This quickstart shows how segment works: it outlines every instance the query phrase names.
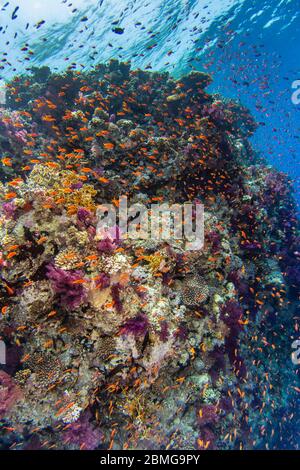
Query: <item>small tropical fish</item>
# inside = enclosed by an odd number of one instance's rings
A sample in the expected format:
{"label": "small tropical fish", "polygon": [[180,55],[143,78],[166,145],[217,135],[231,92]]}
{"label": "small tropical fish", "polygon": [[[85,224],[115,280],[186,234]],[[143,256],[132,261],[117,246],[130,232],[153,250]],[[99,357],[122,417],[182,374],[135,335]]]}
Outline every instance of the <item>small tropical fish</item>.
{"label": "small tropical fish", "polygon": [[13,192],[8,192],[10,193],[5,194],[5,196],[4,196],[6,200],[12,199],[17,197],[17,193]]}
{"label": "small tropical fish", "polygon": [[72,281],[72,284],[77,285],[83,284],[87,282],[85,279],[80,279]]}
{"label": "small tropical fish", "polygon": [[104,142],[103,147],[108,150],[113,150],[115,146],[113,143],[105,143]]}
{"label": "small tropical fish", "polygon": [[12,165],[12,159],[7,157],[5,158],[4,158],[1,160],[3,165],[6,166],[7,166],[11,167]]}
{"label": "small tropical fish", "polygon": [[8,308],[7,304],[6,306],[3,306],[1,310],[3,316],[4,315],[5,315],[8,309]]}

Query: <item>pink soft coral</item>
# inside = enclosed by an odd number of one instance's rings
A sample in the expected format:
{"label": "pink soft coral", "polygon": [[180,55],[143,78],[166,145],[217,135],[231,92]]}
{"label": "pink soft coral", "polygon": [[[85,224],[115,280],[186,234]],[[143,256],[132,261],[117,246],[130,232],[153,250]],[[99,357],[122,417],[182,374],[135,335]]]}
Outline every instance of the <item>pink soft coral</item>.
{"label": "pink soft coral", "polygon": [[10,375],[3,371],[0,371],[0,419],[4,418],[7,412],[10,411],[17,401],[22,398],[22,393],[18,386],[15,383]]}

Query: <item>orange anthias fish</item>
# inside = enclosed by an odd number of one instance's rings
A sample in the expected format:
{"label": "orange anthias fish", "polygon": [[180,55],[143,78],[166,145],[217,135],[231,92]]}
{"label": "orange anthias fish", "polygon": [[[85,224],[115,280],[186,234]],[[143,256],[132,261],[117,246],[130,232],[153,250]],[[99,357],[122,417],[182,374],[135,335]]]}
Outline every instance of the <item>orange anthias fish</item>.
{"label": "orange anthias fish", "polygon": [[4,158],[1,160],[3,165],[6,166],[7,166],[11,167],[12,165],[12,159],[7,157],[8,158]]}
{"label": "orange anthias fish", "polygon": [[6,200],[13,199],[17,197],[17,193],[13,192],[8,192],[10,193],[5,194],[5,196],[4,196]]}
{"label": "orange anthias fish", "polygon": [[104,143],[103,146],[106,150],[113,150],[115,146],[113,143]]}

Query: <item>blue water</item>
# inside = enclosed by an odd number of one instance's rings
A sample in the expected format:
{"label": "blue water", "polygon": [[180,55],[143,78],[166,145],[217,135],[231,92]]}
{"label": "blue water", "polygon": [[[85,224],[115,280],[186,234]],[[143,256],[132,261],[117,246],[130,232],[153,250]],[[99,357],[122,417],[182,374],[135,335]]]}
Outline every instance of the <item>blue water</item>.
{"label": "blue water", "polygon": [[[288,174],[293,179],[298,205],[300,201],[300,164],[299,118],[300,106],[292,103],[292,83],[300,77],[299,63],[300,57],[300,0],[294,0],[94,0],[53,0],[46,2],[35,0],[13,0],[5,7],[6,1],[1,2],[0,24],[2,28],[0,35],[0,50],[2,57],[2,77],[7,78],[33,65],[47,65],[61,70],[69,66],[84,69],[93,67],[97,62],[115,58],[132,61],[133,66],[155,70],[166,70],[177,76],[193,68],[209,71],[215,77],[211,90],[240,100],[248,106],[261,125],[253,139],[254,146],[270,163]],[[123,34],[114,33],[114,28],[123,28]],[[12,15],[18,5],[19,8],[12,19]]]}

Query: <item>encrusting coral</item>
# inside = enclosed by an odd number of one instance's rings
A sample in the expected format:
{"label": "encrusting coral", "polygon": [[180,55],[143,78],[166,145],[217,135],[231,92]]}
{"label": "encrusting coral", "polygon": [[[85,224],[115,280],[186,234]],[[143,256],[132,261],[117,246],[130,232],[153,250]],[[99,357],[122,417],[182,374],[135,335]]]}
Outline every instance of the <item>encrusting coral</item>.
{"label": "encrusting coral", "polygon": [[[299,261],[293,253],[299,253],[298,226],[288,180],[252,152],[248,139],[257,127],[253,119],[240,104],[206,93],[205,88],[212,80],[207,74],[195,72],[176,81],[167,74],[131,70],[129,65],[113,61],[87,73],[69,71],[61,75],[48,73],[47,82],[35,81],[38,71],[12,81],[8,86],[8,109],[0,115],[6,150],[0,191],[1,281],[0,291],[1,335],[6,343],[22,350],[22,356],[10,373],[0,372],[0,417],[7,424],[5,441],[25,448],[24,436],[33,431],[51,448],[119,449],[148,448],[195,449],[264,447],[267,434],[270,447],[278,445],[281,429],[274,430],[273,419],[288,402],[282,402],[281,389],[276,383],[278,367],[282,360],[280,336],[272,333],[285,325],[291,337],[300,275]],[[183,240],[133,240],[118,231],[101,238],[97,230],[97,206],[108,204],[119,205],[119,197],[126,196],[134,202],[143,202],[147,207],[156,202],[205,204],[205,246],[201,250],[188,251]],[[34,125],[38,137],[35,141],[30,131]],[[286,377],[292,394],[292,377]],[[254,366],[259,351],[259,367]]]}

